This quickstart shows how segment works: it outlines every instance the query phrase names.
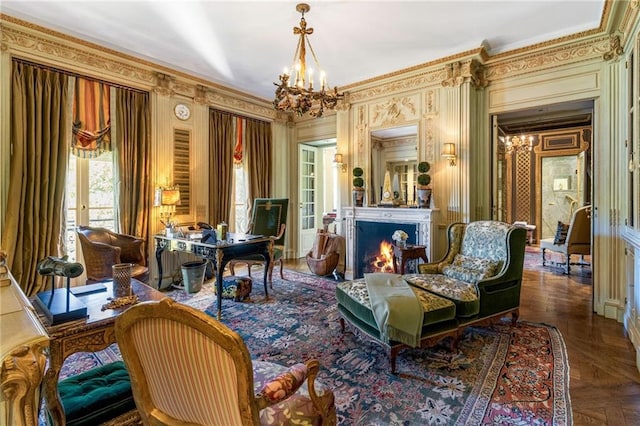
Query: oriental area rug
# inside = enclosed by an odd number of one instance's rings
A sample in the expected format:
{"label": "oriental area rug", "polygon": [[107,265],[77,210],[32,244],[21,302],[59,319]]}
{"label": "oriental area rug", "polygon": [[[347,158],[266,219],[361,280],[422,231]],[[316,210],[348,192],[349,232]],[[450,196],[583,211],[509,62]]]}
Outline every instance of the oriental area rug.
{"label": "oriental area rug", "polygon": [[[428,349],[409,349],[401,352],[397,361],[398,375],[391,374],[387,355],[384,349],[349,332],[341,333],[335,299],[335,281],[292,271],[285,271],[285,280],[275,278],[266,301],[261,279],[255,279],[250,303],[243,303],[223,300],[223,322],[242,336],[253,358],[288,365],[316,357],[321,363],[319,379],[334,391],[339,425],[486,425],[506,424],[537,425],[572,425],[569,391],[569,369],[565,345],[559,331],[551,326],[520,321],[515,328],[506,320],[494,326],[468,328],[456,351],[449,351],[447,341]],[[116,344],[103,351],[92,354],[75,354],[67,360],[61,376],[68,376],[92,367],[117,360],[120,356]],[[166,293],[177,300],[214,316],[216,309],[212,283],[206,283],[198,293],[190,294],[177,290]]]}

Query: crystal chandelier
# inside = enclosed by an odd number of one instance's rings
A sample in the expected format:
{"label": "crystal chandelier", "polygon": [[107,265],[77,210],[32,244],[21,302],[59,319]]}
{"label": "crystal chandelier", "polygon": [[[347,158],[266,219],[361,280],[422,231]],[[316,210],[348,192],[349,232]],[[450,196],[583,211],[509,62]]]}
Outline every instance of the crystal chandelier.
{"label": "crystal chandelier", "polygon": [[[296,5],[296,9],[302,15],[299,27],[293,27],[293,35],[299,35],[299,41],[294,55],[291,74],[287,68],[279,77],[280,83],[274,83],[277,87],[273,104],[276,110],[287,112],[294,112],[300,117],[307,112],[314,117],[321,117],[326,109],[330,110],[335,108],[339,99],[344,98],[343,94],[338,93],[337,86],[332,90],[328,87],[325,73],[320,66],[314,51],[307,36],[313,33],[313,28],[308,28],[303,15],[310,10],[310,6],[304,3]],[[308,46],[319,72],[319,91],[314,91],[313,82],[313,70],[306,67],[306,50]],[[311,110],[314,104],[318,105],[317,109]]]}
{"label": "crystal chandelier", "polygon": [[506,135],[503,142],[505,147],[506,154],[507,153],[531,152],[533,145],[533,136],[527,136],[524,135],[520,136],[515,136],[511,137]]}

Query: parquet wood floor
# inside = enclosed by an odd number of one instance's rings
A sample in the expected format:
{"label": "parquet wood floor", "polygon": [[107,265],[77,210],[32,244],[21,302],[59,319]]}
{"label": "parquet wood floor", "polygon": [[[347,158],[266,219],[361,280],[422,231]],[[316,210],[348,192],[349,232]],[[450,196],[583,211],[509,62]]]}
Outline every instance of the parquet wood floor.
{"label": "parquet wood floor", "polygon": [[[570,392],[574,425],[600,425],[623,426],[640,425],[640,375],[636,367],[636,354],[622,324],[592,313],[592,282],[589,268],[572,270],[571,277],[551,271],[543,273],[540,266],[532,270],[524,270],[520,319],[557,326],[561,332],[567,347],[570,369]],[[285,261],[285,268],[310,273],[304,259]]]}

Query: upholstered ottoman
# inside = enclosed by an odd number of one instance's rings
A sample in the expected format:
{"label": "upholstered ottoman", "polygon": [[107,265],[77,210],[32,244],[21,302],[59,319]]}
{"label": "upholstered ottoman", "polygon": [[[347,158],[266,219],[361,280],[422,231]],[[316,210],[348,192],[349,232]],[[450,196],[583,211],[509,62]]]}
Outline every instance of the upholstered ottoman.
{"label": "upholstered ottoman", "polygon": [[[232,299],[237,302],[242,301],[246,301],[250,298],[250,294],[252,290],[252,281],[251,277],[232,276],[223,277],[222,299]],[[217,285],[213,288],[217,295]]]}
{"label": "upholstered ottoman", "polygon": [[[341,322],[344,328],[344,320],[346,320],[359,330],[365,333],[375,341],[389,348],[392,373],[395,373],[395,359],[398,352],[407,346],[398,342],[385,342],[379,330],[373,313],[365,280],[362,278],[351,281],[339,283],[336,288],[336,296],[338,304],[338,309],[342,317]],[[424,310],[421,346],[426,346],[433,344],[447,336],[457,337],[456,305],[451,301],[428,292],[417,289],[414,290]]]}
{"label": "upholstered ottoman", "polygon": [[58,385],[58,389],[65,414],[67,426],[91,426],[103,423],[122,415],[136,408],[131,389],[129,375],[122,360],[97,367],[60,381]]}

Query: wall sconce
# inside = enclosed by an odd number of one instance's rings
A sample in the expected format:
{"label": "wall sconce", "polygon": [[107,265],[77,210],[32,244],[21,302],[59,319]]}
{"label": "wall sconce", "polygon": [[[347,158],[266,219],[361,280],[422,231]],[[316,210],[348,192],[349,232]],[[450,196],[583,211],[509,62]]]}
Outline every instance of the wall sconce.
{"label": "wall sconce", "polygon": [[164,225],[168,226],[170,219],[175,213],[175,206],[180,204],[180,193],[178,187],[166,187],[168,188],[159,187],[155,189],[154,198],[154,207],[160,207],[160,212],[159,214],[161,221],[165,220]]}
{"label": "wall sconce", "polygon": [[449,165],[451,166],[455,166],[456,164],[456,155],[455,144],[453,143],[446,143],[443,145],[443,149],[441,153],[441,156],[449,160]]}
{"label": "wall sconce", "polygon": [[336,166],[340,168],[340,169],[343,173],[347,171],[347,167],[346,164],[343,163],[343,155],[339,153],[335,153],[334,156],[333,162]]}

